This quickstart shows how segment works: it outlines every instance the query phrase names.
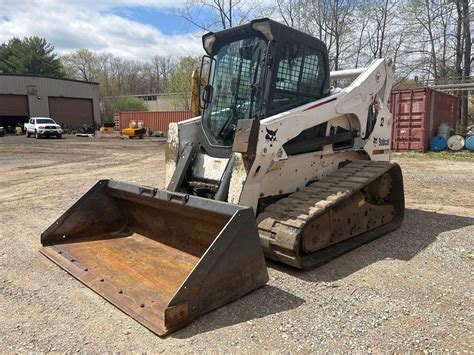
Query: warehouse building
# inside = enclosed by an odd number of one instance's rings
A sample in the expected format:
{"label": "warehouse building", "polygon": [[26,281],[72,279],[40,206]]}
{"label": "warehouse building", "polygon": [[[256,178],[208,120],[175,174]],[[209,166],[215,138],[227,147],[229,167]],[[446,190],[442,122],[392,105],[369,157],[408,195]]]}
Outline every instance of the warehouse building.
{"label": "warehouse building", "polygon": [[30,117],[51,117],[59,124],[75,130],[85,124],[90,126],[96,123],[100,123],[99,98],[99,87],[97,83],[59,78],[46,77],[31,75],[0,74],[0,127],[15,127],[20,123],[21,127]]}

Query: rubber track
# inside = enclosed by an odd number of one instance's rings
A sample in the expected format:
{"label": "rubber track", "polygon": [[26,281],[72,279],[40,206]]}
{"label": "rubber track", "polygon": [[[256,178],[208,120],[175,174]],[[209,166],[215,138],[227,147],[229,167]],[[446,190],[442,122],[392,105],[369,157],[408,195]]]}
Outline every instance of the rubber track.
{"label": "rubber track", "polygon": [[[392,163],[363,160],[352,162],[333,173],[307,186],[267,207],[257,218],[257,222],[262,246],[266,256],[299,268],[305,268],[321,264],[345,252],[377,237],[377,230],[384,234],[396,228],[400,223],[384,225],[380,227],[375,231],[370,231],[338,243],[343,247],[343,243],[352,245],[350,248],[346,247],[342,252],[330,253],[321,260],[303,261],[304,256],[300,256],[301,233],[306,225],[356,192],[359,191],[397,165]],[[361,241],[355,245],[351,240],[355,238]],[[400,216],[403,218],[403,208]],[[322,254],[327,254],[324,248]],[[311,253],[305,255],[311,257]]]}

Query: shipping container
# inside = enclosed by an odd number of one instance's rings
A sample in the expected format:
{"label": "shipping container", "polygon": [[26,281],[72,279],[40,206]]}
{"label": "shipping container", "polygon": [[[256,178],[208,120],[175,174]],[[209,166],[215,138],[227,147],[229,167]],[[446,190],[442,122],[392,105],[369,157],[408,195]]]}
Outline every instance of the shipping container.
{"label": "shipping container", "polygon": [[194,117],[193,113],[190,111],[145,111],[143,112],[121,112],[114,115],[114,120],[116,123],[116,127],[120,130],[129,127],[129,123],[132,121],[144,121],[144,127],[149,128],[152,132],[157,131],[168,132],[169,123],[174,122],[178,122]]}
{"label": "shipping container", "polygon": [[419,88],[415,89],[397,90],[392,91],[389,103],[389,109],[393,116],[391,150],[396,151],[413,150],[425,152],[429,147],[429,140],[436,135],[438,127],[443,123],[447,123],[454,129],[456,125],[456,120],[458,104],[458,97],[427,88]]}

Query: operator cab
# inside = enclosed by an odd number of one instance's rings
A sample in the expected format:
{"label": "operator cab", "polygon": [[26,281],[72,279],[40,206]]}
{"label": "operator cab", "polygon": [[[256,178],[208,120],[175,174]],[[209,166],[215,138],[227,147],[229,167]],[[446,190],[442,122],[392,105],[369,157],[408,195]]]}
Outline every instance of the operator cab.
{"label": "operator cab", "polygon": [[[230,157],[238,119],[263,119],[319,99],[329,94],[329,69],[327,49],[323,42],[307,34],[266,18],[252,21],[251,23],[214,33],[210,32],[203,36],[203,46],[207,54],[203,58],[201,68],[201,76],[207,83],[202,92],[201,98],[202,120],[202,136],[200,140],[201,145],[209,155],[217,157]],[[208,67],[207,73],[204,74],[206,63]]]}

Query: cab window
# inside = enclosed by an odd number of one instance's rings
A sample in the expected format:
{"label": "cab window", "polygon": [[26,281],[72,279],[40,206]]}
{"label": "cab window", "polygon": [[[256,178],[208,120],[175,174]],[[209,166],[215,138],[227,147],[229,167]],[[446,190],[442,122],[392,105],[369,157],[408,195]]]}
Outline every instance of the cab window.
{"label": "cab window", "polygon": [[325,75],[325,63],[322,55],[318,50],[296,43],[287,43],[283,51],[280,59],[278,65],[275,84],[274,96],[269,115],[273,115],[291,109],[321,98]]}

